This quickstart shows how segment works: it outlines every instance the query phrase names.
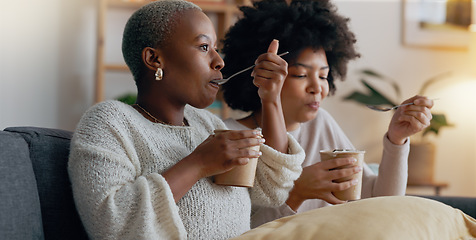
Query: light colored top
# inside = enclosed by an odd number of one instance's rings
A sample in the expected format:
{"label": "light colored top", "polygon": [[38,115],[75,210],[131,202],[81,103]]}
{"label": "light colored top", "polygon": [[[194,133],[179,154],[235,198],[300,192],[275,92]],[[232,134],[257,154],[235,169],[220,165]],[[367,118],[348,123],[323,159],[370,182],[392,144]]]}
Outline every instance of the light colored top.
{"label": "light colored top", "polygon": [[[385,135],[383,141],[383,153],[379,169],[379,175],[375,174],[365,163],[363,170],[362,198],[390,195],[405,195],[408,174],[408,170],[409,138],[404,145],[396,145],[391,143]],[[341,149],[354,149],[354,147],[337,123],[325,109],[320,108],[316,118],[310,121],[301,124],[299,129],[290,132],[297,140],[305,150],[306,156],[302,166],[305,167],[321,161],[319,152],[320,150]],[[284,216],[296,214],[290,207],[285,204],[277,208],[269,208],[253,207],[252,224],[253,228],[262,224]],[[329,203],[319,199],[308,199],[298,208],[297,213],[302,212],[330,205]],[[232,119],[226,119],[225,123],[229,129],[246,129],[248,128]]]}
{"label": "light colored top", "polygon": [[266,206],[278,206],[284,203],[293,184],[302,171],[301,165],[304,158],[304,151],[289,133],[289,154],[284,154],[262,144],[260,150],[263,154],[258,165],[255,187],[251,188],[220,186],[213,183],[212,178],[201,178],[176,204],[171,190],[161,173],[188,155],[212,133],[214,129],[227,129],[223,122],[208,111],[186,106],[184,114],[190,126],[173,126],[150,122],[130,106],[117,101],[108,101],[95,105],[83,115],[72,140],[68,170],[72,185],[75,202],[82,221],[91,239],[226,239],[237,236],[250,229],[251,203]]}

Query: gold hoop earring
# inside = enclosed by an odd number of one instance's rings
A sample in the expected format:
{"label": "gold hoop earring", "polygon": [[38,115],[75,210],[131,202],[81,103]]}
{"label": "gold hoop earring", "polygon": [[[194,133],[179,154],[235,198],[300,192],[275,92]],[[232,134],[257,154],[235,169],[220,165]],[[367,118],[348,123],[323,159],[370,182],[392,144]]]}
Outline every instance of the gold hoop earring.
{"label": "gold hoop earring", "polygon": [[160,68],[158,68],[155,74],[155,78],[158,82],[159,81],[163,79],[163,70]]}

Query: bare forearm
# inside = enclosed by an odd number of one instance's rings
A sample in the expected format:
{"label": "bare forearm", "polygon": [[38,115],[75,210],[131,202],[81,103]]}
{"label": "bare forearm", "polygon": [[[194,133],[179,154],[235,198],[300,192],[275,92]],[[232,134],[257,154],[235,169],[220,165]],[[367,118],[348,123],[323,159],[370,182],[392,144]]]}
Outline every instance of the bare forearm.
{"label": "bare forearm", "polygon": [[286,129],[282,109],[280,103],[262,103],[262,132],[265,139],[266,139],[267,145],[283,153],[287,153],[288,145],[288,141]]}
{"label": "bare forearm", "polygon": [[304,201],[304,199],[300,198],[292,189],[289,194],[289,196],[286,202],[286,203],[292,210],[296,212],[299,207],[301,206]]}

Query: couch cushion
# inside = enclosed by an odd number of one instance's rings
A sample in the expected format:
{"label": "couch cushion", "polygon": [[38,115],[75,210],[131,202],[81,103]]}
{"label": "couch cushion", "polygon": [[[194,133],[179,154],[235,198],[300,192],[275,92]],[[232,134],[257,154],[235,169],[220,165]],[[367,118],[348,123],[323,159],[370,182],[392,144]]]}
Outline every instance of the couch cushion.
{"label": "couch cushion", "polygon": [[21,134],[29,145],[30,151],[30,156],[37,181],[42,215],[45,239],[66,239],[70,240],[81,239],[87,239],[87,236],[80,220],[74,204],[71,187],[67,171],[67,167],[70,141],[72,136],[72,132],[56,129],[29,127],[13,127],[4,130]]}
{"label": "couch cushion", "polygon": [[303,240],[326,239],[353,240],[357,239],[374,240],[384,240],[459,239],[476,239],[476,220],[463,212],[450,206],[437,201],[424,198],[407,196],[389,196],[387,197],[374,197],[337,205],[321,208],[282,218],[269,222],[247,232],[232,240],[255,240],[266,239],[281,240],[296,239]]}
{"label": "couch cushion", "polygon": [[29,157],[28,145],[20,135],[2,131],[0,133],[0,231],[0,239],[7,239],[11,240],[22,239],[44,239],[39,199],[33,169]]}

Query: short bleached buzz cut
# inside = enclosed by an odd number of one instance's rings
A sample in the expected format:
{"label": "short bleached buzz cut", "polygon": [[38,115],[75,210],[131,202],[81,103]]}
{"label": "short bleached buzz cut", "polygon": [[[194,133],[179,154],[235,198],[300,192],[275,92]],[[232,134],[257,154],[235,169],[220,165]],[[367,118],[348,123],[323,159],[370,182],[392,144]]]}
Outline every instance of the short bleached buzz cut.
{"label": "short bleached buzz cut", "polygon": [[163,48],[167,43],[167,41],[173,32],[180,17],[186,10],[194,10],[203,11],[200,7],[193,3],[182,0],[159,0],[148,4],[142,7],[132,14],[125,26],[122,42],[122,49],[123,57],[131,72],[136,82],[140,79],[143,73],[144,65],[141,57],[143,49],[147,47],[158,48]]}

